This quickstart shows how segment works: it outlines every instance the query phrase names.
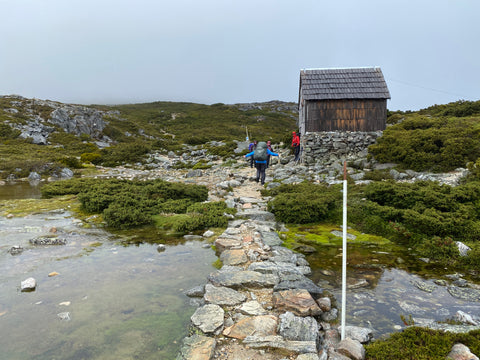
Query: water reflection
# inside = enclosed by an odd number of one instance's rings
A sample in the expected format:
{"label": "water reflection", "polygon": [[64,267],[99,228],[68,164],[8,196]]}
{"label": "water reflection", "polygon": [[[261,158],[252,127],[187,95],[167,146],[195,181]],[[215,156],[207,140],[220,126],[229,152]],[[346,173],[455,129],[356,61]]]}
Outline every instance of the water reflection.
{"label": "water reflection", "polygon": [[[446,286],[437,285],[433,280],[442,278],[442,274],[455,272],[444,268],[435,269],[434,265],[423,263],[405,249],[400,247],[380,248],[376,246],[354,245],[349,245],[348,250],[347,289],[347,309],[346,320],[347,324],[370,328],[374,329],[374,336],[378,338],[396,331],[400,330],[406,326],[401,317],[408,319],[412,317],[416,324],[420,325],[435,321],[445,321],[453,318],[456,312],[460,310],[475,315],[480,313],[480,302],[462,300],[454,297],[449,293]],[[333,294],[337,300],[339,309],[341,305],[341,248],[334,246],[319,246],[315,254],[307,256],[313,271],[312,279]]]}
{"label": "water reflection", "polygon": [[0,186],[0,200],[30,199],[37,199],[41,198],[41,194],[40,189],[42,183],[36,182],[13,182],[8,182]]}

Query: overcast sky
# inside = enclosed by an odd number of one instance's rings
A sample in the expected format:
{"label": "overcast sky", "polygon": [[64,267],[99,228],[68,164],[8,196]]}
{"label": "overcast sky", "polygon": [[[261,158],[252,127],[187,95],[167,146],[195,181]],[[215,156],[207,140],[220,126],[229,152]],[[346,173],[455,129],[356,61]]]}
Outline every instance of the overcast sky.
{"label": "overcast sky", "polygon": [[0,95],[15,94],[27,97],[85,104],[114,104],[159,101],[186,101],[206,104],[219,103],[258,102],[272,100],[297,101],[300,69],[379,66],[382,70],[392,97],[387,104],[390,110],[413,110],[460,100],[480,100],[480,0],[470,0],[189,0],[0,0]]}

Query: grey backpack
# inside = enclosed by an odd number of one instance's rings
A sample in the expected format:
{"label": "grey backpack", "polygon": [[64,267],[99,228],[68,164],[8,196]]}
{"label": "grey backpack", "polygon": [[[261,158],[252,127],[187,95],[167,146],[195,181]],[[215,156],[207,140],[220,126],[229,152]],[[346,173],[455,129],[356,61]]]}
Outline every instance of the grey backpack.
{"label": "grey backpack", "polygon": [[257,145],[256,149],[254,150],[253,159],[257,161],[266,161],[267,159],[268,154],[267,153],[267,146],[266,142],[259,142]]}

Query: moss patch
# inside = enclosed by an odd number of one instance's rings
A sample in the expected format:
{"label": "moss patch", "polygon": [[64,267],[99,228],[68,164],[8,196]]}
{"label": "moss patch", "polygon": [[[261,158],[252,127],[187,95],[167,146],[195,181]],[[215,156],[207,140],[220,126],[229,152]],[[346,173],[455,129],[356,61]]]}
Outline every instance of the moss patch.
{"label": "moss patch", "polygon": [[[331,224],[309,224],[307,225],[288,225],[289,231],[280,233],[284,241],[285,247],[292,248],[299,244],[320,245],[327,245],[336,246],[341,245],[343,238],[332,234],[332,231],[343,231],[339,226]],[[357,239],[353,240],[348,239],[348,243],[384,245],[391,244],[389,240],[380,236],[362,233],[352,229],[348,229],[348,234],[355,235]]]}
{"label": "moss patch", "polygon": [[72,212],[79,213],[80,205],[76,196],[70,195],[63,196],[52,199],[32,199],[8,200],[0,202],[0,213],[2,216],[6,216],[10,214],[14,216],[25,216],[30,214],[47,212],[60,209],[64,209]]}

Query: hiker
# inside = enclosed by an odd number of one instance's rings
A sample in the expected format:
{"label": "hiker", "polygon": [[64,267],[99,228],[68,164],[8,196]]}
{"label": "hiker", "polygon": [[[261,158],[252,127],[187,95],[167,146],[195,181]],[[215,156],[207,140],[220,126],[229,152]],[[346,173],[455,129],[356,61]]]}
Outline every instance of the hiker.
{"label": "hiker", "polygon": [[[257,141],[255,140],[256,141],[251,141],[253,142],[249,144],[248,151],[250,152],[254,151],[257,145]],[[253,168],[253,162],[254,164],[253,156],[250,160],[250,167]]]}
{"label": "hiker", "polygon": [[279,154],[273,152],[268,149],[267,143],[263,142],[259,142],[256,147],[255,150],[245,155],[245,158],[252,157],[255,163],[255,166],[257,170],[256,177],[256,182],[260,181],[263,186],[265,182],[265,172],[267,165],[267,159],[268,155],[275,156],[279,156]]}
{"label": "hiker", "polygon": [[[271,144],[271,141],[267,141],[267,149],[271,151],[272,153],[273,151]],[[266,167],[267,169],[270,165],[270,161],[271,155],[267,155],[267,160]]]}
{"label": "hiker", "polygon": [[300,136],[299,138],[300,133],[299,132],[298,136],[294,130],[292,133],[292,146],[294,151],[294,155],[295,155],[294,161],[297,162],[299,161],[300,149]]}

